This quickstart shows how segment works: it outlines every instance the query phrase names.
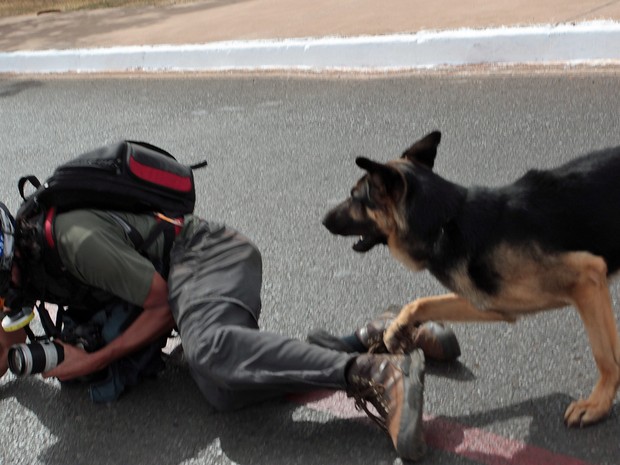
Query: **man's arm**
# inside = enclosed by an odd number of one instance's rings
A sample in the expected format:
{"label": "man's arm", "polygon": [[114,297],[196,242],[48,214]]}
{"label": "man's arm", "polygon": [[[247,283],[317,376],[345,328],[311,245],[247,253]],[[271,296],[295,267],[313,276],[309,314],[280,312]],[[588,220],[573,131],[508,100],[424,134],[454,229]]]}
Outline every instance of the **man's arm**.
{"label": "man's arm", "polygon": [[171,331],[175,324],[168,302],[168,289],[166,281],[158,273],[154,273],[149,292],[143,305],[143,310],[133,323],[119,336],[100,350],[90,353],[70,345],[62,343],[65,351],[64,361],[55,368],[45,373],[43,377],[56,377],[62,381],[80,377],[101,370],[111,363],[132,353]]}

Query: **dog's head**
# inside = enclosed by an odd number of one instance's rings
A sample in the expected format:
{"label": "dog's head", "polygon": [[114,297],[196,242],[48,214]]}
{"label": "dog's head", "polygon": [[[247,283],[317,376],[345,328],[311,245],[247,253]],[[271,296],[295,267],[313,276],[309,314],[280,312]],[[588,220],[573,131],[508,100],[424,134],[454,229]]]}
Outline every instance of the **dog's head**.
{"label": "dog's head", "polygon": [[408,229],[407,208],[403,205],[406,199],[411,196],[412,184],[409,180],[413,172],[427,173],[432,170],[441,136],[440,131],[434,131],[416,142],[402,154],[401,158],[384,164],[361,157],[356,159],[356,164],[367,172],[351,190],[350,197],[329,211],[322,223],[331,233],[344,236],[360,236],[359,240],[354,244],[353,249],[359,252],[367,252],[378,244],[389,244],[396,240],[397,235]]}

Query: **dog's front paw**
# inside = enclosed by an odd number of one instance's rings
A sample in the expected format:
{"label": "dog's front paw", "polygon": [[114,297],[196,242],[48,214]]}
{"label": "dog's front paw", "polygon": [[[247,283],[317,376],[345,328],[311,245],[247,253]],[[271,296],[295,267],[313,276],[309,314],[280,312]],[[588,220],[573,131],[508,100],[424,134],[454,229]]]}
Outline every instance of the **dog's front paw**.
{"label": "dog's front paw", "polygon": [[581,399],[570,404],[565,413],[564,418],[565,424],[570,427],[584,427],[598,422],[604,419],[609,413],[611,405],[605,402],[601,403],[594,402],[589,399]]}
{"label": "dog's front paw", "polygon": [[398,354],[409,353],[414,347],[411,332],[407,325],[401,324],[398,319],[393,322],[390,325],[386,330],[383,337],[383,341],[389,353]]}

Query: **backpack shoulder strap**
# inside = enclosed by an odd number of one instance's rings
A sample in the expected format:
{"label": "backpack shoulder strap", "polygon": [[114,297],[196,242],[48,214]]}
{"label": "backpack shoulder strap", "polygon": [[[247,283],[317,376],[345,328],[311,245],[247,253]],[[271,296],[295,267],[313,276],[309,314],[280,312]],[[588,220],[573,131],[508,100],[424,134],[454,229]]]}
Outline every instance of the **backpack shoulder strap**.
{"label": "backpack shoulder strap", "polygon": [[140,250],[144,243],[144,239],[138,230],[118,215],[116,213],[108,211],[109,216],[118,223],[128,236],[135,248],[140,251]]}
{"label": "backpack shoulder strap", "polygon": [[18,182],[18,190],[23,200],[26,200],[28,196],[25,193],[25,186],[28,182],[33,185],[36,190],[41,187],[41,183],[37,177],[33,175],[28,175],[30,176],[25,176],[20,178]]}

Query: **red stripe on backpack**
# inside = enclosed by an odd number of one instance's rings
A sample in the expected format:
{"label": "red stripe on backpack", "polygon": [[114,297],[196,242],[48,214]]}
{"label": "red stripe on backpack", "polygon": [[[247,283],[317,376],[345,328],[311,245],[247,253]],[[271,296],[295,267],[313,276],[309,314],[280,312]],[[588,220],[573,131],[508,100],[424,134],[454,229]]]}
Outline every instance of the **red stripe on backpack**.
{"label": "red stripe on backpack", "polygon": [[46,212],[44,224],[44,234],[47,245],[51,248],[55,248],[55,243],[53,231],[53,222],[56,211],[56,207],[52,207]]}
{"label": "red stripe on backpack", "polygon": [[193,188],[191,178],[177,175],[170,172],[155,168],[138,162],[134,157],[130,157],[129,162],[129,168],[132,174],[145,181],[180,192],[190,192]]}

